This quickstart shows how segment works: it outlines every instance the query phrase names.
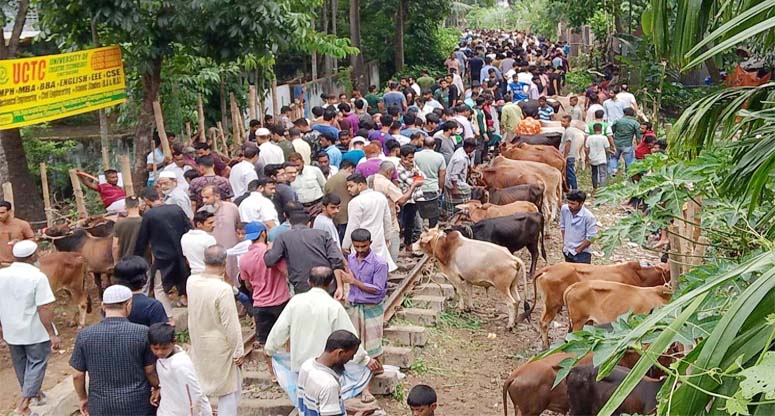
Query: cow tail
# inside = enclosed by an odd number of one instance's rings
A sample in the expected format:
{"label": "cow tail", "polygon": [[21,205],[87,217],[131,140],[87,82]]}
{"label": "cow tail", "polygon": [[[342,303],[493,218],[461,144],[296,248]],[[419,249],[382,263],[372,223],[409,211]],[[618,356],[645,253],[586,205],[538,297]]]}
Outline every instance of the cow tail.
{"label": "cow tail", "polygon": [[87,313],[92,313],[92,300],[90,295],[86,286],[86,277],[88,273],[87,268],[87,264],[84,258],[82,265],[82,270],[81,275],[83,276],[82,283],[82,293],[86,294],[87,303],[86,308]]}
{"label": "cow tail", "polygon": [[[527,298],[528,285],[525,265],[521,262],[518,262],[517,265],[521,270],[520,271],[525,289],[524,311],[525,311],[523,316],[525,317],[526,321],[530,322],[530,315],[529,311],[531,310],[530,305]],[[515,285],[517,290],[519,286]]]}
{"label": "cow tail", "polygon": [[542,269],[535,275],[533,279],[534,293],[534,302],[528,314],[528,315],[532,314],[532,313],[534,309],[537,304],[537,285],[538,287],[537,281],[539,277],[543,274],[544,270],[545,269]]}

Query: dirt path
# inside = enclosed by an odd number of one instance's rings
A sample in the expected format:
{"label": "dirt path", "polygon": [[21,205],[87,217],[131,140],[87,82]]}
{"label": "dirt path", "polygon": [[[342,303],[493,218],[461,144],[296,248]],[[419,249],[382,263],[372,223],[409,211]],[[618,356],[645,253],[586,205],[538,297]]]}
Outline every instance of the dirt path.
{"label": "dirt path", "polygon": [[[421,383],[428,384],[436,389],[439,399],[438,415],[503,415],[502,392],[503,382],[511,371],[541,350],[540,336],[536,329],[525,323],[520,324],[512,333],[505,329],[507,318],[505,306],[494,290],[486,294],[482,288],[474,288],[475,310],[471,313],[459,313],[452,309],[456,305],[449,303],[437,327],[429,329],[429,340],[425,348],[415,348],[415,363],[408,372],[402,388],[391,398],[381,398],[380,403],[390,416],[411,414],[404,400],[412,385]],[[596,244],[592,249],[597,253],[593,258],[593,262],[598,264],[631,260],[646,260],[657,263],[658,257],[630,245],[625,245],[617,249],[610,258],[601,258],[602,250]],[[557,224],[548,227],[546,246],[549,265],[562,261],[561,238]],[[601,228],[611,225],[626,215],[621,209],[606,206],[595,207],[588,204],[597,218]],[[567,317],[564,311],[550,328],[550,339],[554,342],[563,339],[567,331]],[[532,322],[537,323],[541,312],[540,308],[532,313]],[[519,256],[528,265],[529,256],[524,249]],[[528,296],[532,304],[533,290],[531,281]],[[509,399],[509,415],[514,413],[513,407]],[[542,258],[537,265],[539,269],[545,265]],[[520,294],[524,294],[524,288],[520,287]]]}

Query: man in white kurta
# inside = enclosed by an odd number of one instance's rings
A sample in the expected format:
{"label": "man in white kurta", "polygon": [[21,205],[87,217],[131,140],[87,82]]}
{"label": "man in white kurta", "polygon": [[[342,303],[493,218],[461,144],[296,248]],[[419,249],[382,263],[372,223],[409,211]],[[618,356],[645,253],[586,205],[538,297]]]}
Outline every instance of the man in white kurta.
{"label": "man in white kurta", "polygon": [[[264,348],[265,353],[273,357],[273,369],[280,385],[284,388],[292,403],[296,403],[296,380],[302,364],[308,359],[317,357],[323,353],[328,335],[337,330],[345,330],[357,333],[343,305],[325,291],[334,279],[333,271],[327,267],[313,267],[309,279],[310,290],[293,296],[285,307],[271,330]],[[382,366],[375,360],[371,360],[361,345],[352,361],[345,366],[344,382],[341,392],[343,398],[347,399],[356,396],[366,389],[371,376],[370,370],[378,371]],[[290,360],[283,354],[284,346],[290,340]]]}
{"label": "man in white kurta", "polygon": [[220,244],[206,248],[204,257],[205,269],[203,273],[191,276],[187,281],[188,305],[188,325],[191,341],[190,355],[201,383],[202,389],[206,395],[218,398],[218,416],[236,416],[241,392],[242,381],[239,369],[244,360],[244,354],[240,324],[234,297],[233,287],[224,281],[226,262],[226,251]]}
{"label": "man in white kurta", "polygon": [[368,188],[366,179],[363,175],[355,173],[347,178],[347,190],[353,198],[348,205],[348,222],[342,245],[342,250],[349,250],[352,244],[351,237],[352,231],[361,228],[367,229],[371,233],[372,239],[372,250],[387,262],[389,271],[395,271],[397,267],[390,255],[388,247],[392,222],[388,201],[384,195]]}

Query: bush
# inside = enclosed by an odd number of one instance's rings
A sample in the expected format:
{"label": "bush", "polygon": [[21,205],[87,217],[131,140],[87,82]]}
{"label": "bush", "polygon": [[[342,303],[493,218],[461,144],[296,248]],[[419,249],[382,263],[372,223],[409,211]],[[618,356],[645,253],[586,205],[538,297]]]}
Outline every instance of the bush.
{"label": "bush", "polygon": [[571,71],[567,73],[566,80],[566,88],[571,92],[578,93],[584,91],[594,82],[595,78],[592,73],[588,72],[586,69],[580,70]]}

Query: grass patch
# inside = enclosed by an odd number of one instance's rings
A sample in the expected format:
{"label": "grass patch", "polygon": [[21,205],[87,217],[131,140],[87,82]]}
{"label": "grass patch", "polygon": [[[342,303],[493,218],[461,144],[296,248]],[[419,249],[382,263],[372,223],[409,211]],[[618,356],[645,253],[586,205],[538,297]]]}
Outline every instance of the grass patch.
{"label": "grass patch", "polygon": [[416,359],[411,365],[409,369],[414,373],[418,375],[422,375],[427,373],[429,369],[423,359]]}
{"label": "grass patch", "polygon": [[480,319],[469,313],[456,310],[452,310],[450,311],[442,311],[439,316],[438,320],[439,326],[450,328],[465,329],[475,331],[481,329],[482,323]]}
{"label": "grass patch", "polygon": [[405,400],[405,392],[404,387],[402,383],[399,383],[396,388],[393,392],[392,394],[392,398],[396,401],[402,404]]}
{"label": "grass patch", "polygon": [[188,329],[184,330],[175,332],[175,340],[177,344],[186,344],[190,343],[190,335]]}

